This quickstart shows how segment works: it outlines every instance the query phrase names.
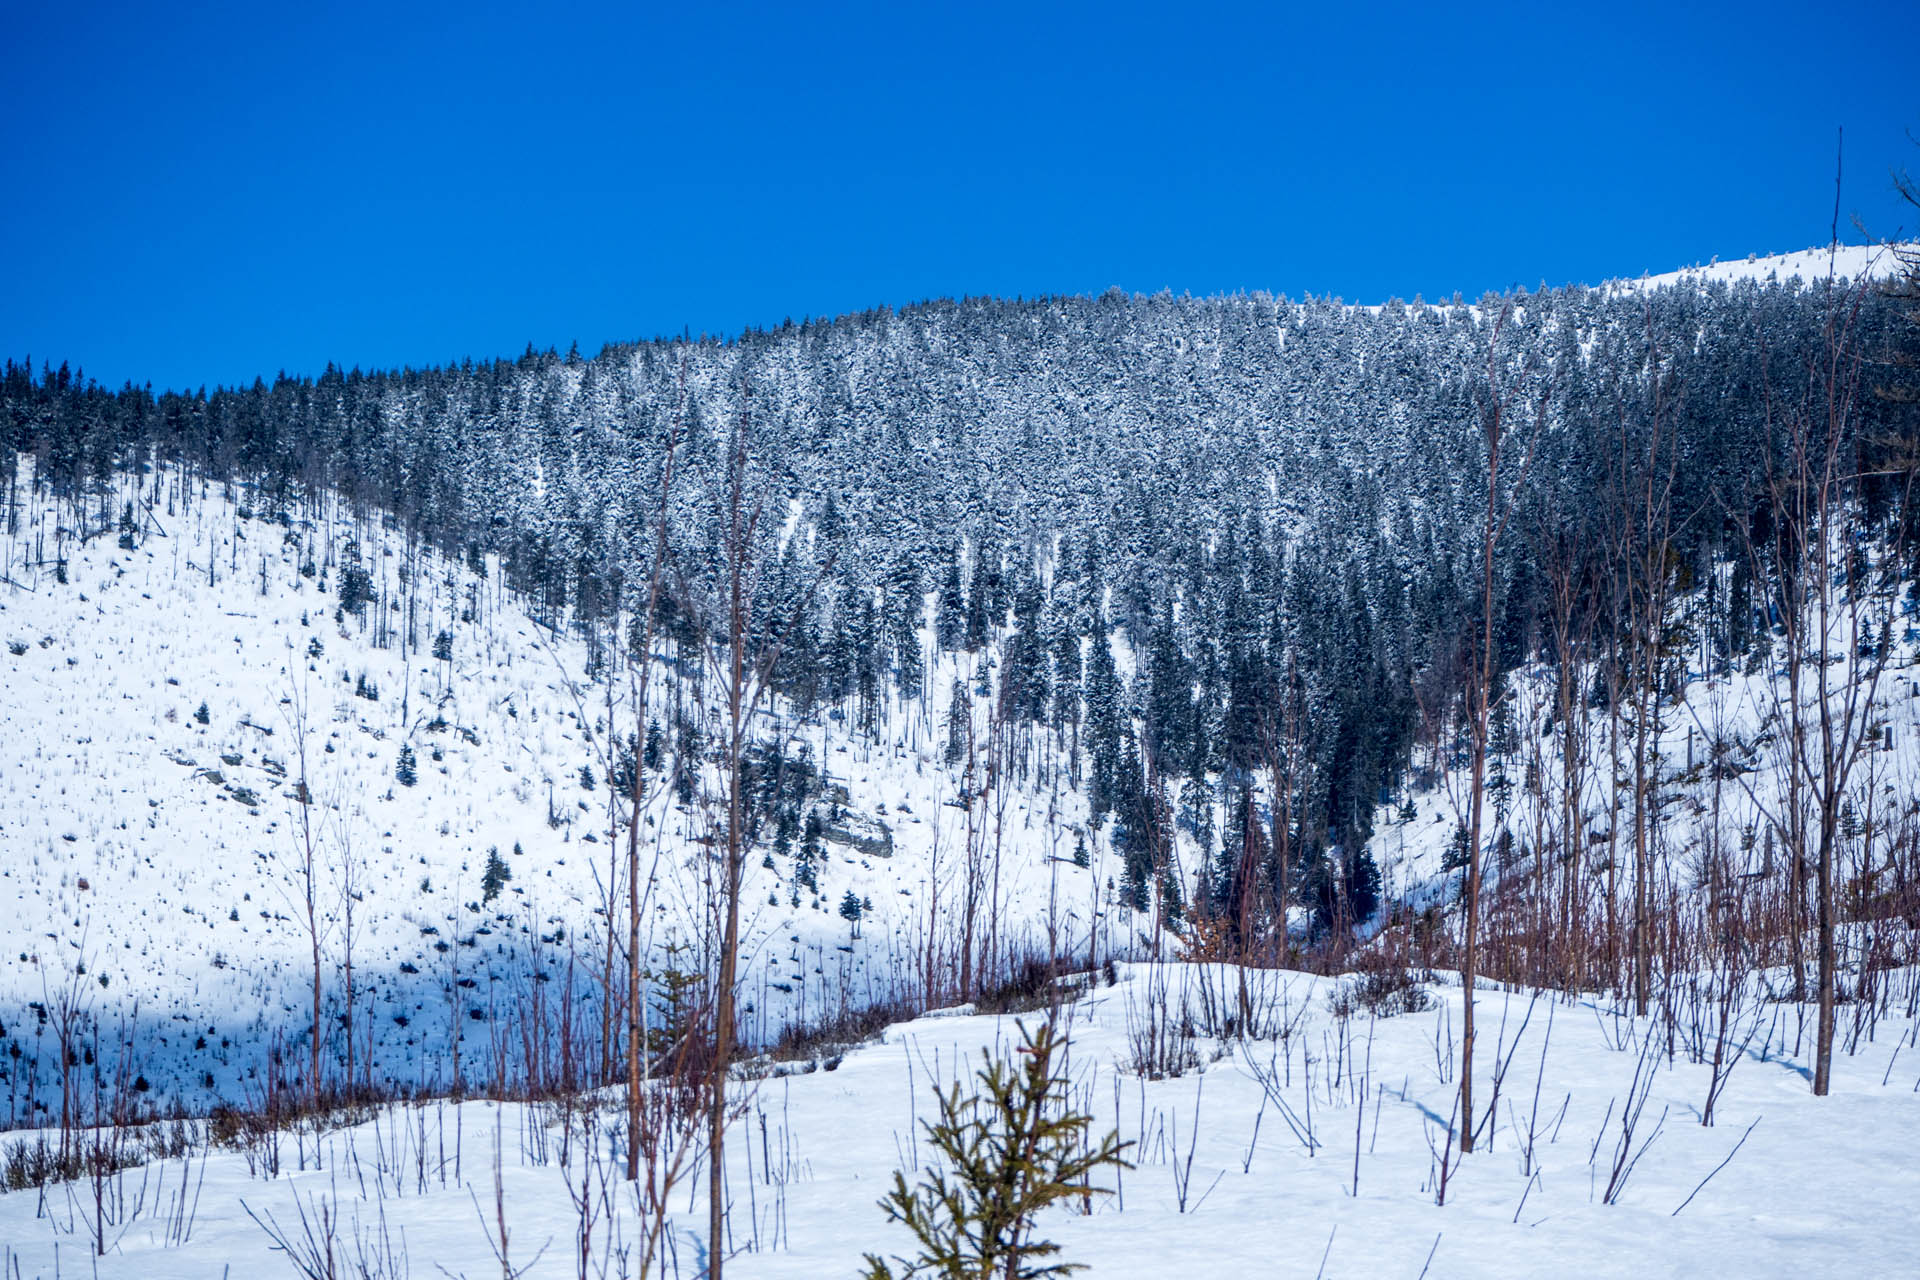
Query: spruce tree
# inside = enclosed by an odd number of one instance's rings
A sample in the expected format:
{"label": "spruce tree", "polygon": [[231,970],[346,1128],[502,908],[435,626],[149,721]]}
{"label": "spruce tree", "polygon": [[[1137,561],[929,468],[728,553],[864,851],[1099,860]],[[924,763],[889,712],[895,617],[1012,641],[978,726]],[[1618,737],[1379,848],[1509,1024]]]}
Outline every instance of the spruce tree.
{"label": "spruce tree", "polygon": [[944,760],[949,765],[956,765],[965,760],[970,747],[972,707],[970,698],[963,682],[957,678],[953,682],[947,720],[945,753]]}
{"label": "spruce tree", "polygon": [[804,824],[802,843],[795,869],[794,880],[796,885],[804,887],[812,892],[818,892],[818,875],[817,866],[821,852],[822,823],[817,812],[809,812]]}
{"label": "spruce tree", "polygon": [[512,878],[511,871],[507,863],[501,858],[497,846],[490,847],[482,879],[482,903],[490,903],[498,897],[504,887]]}
{"label": "spruce tree", "polygon": [[339,579],[339,608],[349,614],[361,615],[372,596],[371,576],[360,562],[360,550],[357,542],[350,541],[346,544]]}
{"label": "spruce tree", "polygon": [[948,552],[935,607],[936,646],[943,652],[950,652],[960,647],[966,629],[966,611],[957,556],[952,552]]}
{"label": "spruce tree", "polygon": [[897,689],[902,700],[918,699],[924,686],[924,665],[919,634],[925,605],[920,571],[911,561],[903,557],[897,561],[889,577],[886,628],[891,646]]}
{"label": "spruce tree", "polygon": [[1093,819],[1097,823],[1118,805],[1121,738],[1128,721],[1122,703],[1123,693],[1104,626],[1095,624],[1086,678],[1087,742],[1091,766],[1089,801]]}
{"label": "spruce tree", "polygon": [[1072,1110],[1066,1066],[1067,1040],[1052,1014],[1035,1029],[1018,1023],[1021,1041],[1015,1066],[984,1051],[975,1091],[967,1094],[960,1083],[935,1091],[939,1118],[922,1124],[939,1157],[914,1187],[897,1171],[892,1191],[879,1202],[889,1221],[905,1224],[919,1243],[918,1257],[886,1260],[866,1254],[866,1280],[907,1280],[932,1276],[944,1280],[1051,1280],[1085,1267],[1057,1261],[1059,1245],[1034,1237],[1037,1215],[1054,1202],[1110,1193],[1090,1183],[1096,1170],[1133,1167],[1123,1156],[1130,1144],[1111,1131],[1094,1144],[1087,1139],[1093,1116]]}
{"label": "spruce tree", "polygon": [[967,597],[962,646],[967,652],[977,652],[987,644],[994,619],[990,609],[990,597],[992,593],[984,553],[976,553],[970,585]]}

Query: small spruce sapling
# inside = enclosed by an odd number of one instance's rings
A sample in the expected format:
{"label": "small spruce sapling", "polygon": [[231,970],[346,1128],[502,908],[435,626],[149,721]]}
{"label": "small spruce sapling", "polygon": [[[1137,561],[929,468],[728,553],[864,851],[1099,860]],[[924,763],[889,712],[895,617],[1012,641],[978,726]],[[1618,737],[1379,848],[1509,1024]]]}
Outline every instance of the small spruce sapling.
{"label": "small spruce sapling", "polygon": [[795,869],[794,878],[796,885],[814,892],[818,891],[818,868],[822,857],[821,844],[823,825],[817,813],[810,812],[804,825],[802,845]]}
{"label": "small spruce sapling", "polygon": [[497,898],[506,884],[512,879],[511,871],[507,863],[501,858],[497,846],[490,848],[482,879],[482,902],[489,904]]}
{"label": "small spruce sapling", "polygon": [[880,1202],[890,1221],[905,1223],[921,1244],[918,1258],[894,1258],[898,1271],[874,1254],[866,1255],[866,1280],[908,1280],[922,1276],[953,1280],[1049,1280],[1085,1267],[1055,1260],[1060,1246],[1033,1236],[1038,1212],[1057,1201],[1109,1192],[1088,1185],[1095,1169],[1132,1167],[1116,1132],[1109,1132],[1094,1146],[1086,1140],[1092,1116],[1072,1110],[1066,1098],[1068,1082],[1063,1060],[1067,1040],[1053,1015],[1033,1030],[1021,1023],[1017,1066],[982,1053],[986,1065],[975,1074],[980,1090],[964,1096],[960,1082],[936,1093],[940,1119],[923,1124],[941,1159],[914,1187],[897,1171],[893,1190]]}
{"label": "small spruce sapling", "polygon": [[403,745],[400,750],[395,777],[404,786],[413,787],[417,781],[416,758],[410,745]]}
{"label": "small spruce sapling", "polygon": [[367,604],[373,597],[370,574],[360,562],[360,551],[357,543],[349,541],[345,549],[344,562],[339,581],[339,609],[359,616],[364,613]]}
{"label": "small spruce sapling", "polygon": [[952,686],[947,723],[946,745],[944,759],[948,765],[956,765],[965,760],[969,749],[971,730],[971,703],[962,682],[956,678]]}

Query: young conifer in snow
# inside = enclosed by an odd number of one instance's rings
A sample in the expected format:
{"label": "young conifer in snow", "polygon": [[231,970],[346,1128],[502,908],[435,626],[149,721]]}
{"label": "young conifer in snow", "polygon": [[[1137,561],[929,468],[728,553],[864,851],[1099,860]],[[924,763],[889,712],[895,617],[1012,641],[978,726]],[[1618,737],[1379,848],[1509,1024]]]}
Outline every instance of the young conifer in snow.
{"label": "young conifer in snow", "polygon": [[511,870],[506,862],[501,858],[497,846],[490,848],[482,879],[482,903],[490,903],[499,896],[505,886],[512,878]]}
{"label": "young conifer in snow", "polygon": [[1088,1184],[1097,1169],[1132,1167],[1115,1131],[1091,1145],[1085,1136],[1093,1117],[1073,1110],[1066,1102],[1065,1036],[1054,1012],[1035,1029],[1021,1024],[1017,1066],[983,1053],[986,1065],[976,1073],[979,1091],[965,1095],[960,1083],[936,1091],[939,1119],[923,1126],[942,1160],[913,1187],[896,1171],[893,1190],[880,1202],[890,1221],[904,1223],[921,1244],[916,1259],[894,1258],[900,1270],[873,1254],[866,1255],[868,1280],[903,1280],[924,1275],[963,1280],[1017,1277],[1027,1280],[1064,1276],[1084,1267],[1050,1260],[1061,1252],[1054,1242],[1033,1238],[1038,1212],[1059,1200],[1108,1193]]}

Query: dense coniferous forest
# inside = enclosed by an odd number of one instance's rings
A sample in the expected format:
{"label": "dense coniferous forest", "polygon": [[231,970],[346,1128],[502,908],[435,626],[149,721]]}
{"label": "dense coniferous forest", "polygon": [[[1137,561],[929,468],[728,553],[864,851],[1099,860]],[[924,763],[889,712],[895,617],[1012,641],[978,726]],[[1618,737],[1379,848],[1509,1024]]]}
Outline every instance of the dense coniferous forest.
{"label": "dense coniferous forest", "polygon": [[[603,662],[638,645],[668,444],[677,460],[658,613],[663,634],[688,639],[720,622],[727,492],[737,479],[753,512],[753,642],[794,704],[871,724],[881,698],[898,697],[936,719],[972,695],[990,696],[1009,769],[1064,769],[1125,854],[1128,901],[1179,917],[1187,883],[1244,923],[1250,900],[1297,894],[1321,925],[1368,918],[1379,882],[1366,849],[1378,805],[1395,803],[1425,742],[1458,729],[1481,609],[1490,414],[1506,422],[1511,456],[1492,496],[1504,515],[1492,565],[1493,675],[1560,653],[1574,613],[1595,656],[1629,643],[1635,594],[1623,577],[1643,492],[1662,491],[1661,578],[1679,594],[1712,583],[1688,608],[1696,664],[1738,662],[1763,620],[1767,564],[1746,549],[1767,543],[1787,409],[1806,402],[1839,340],[1866,361],[1847,446],[1871,474],[1911,436],[1911,317],[1905,301],[1876,289],[1745,280],[1653,288],[1568,289],[1361,309],[1323,298],[1131,296],[942,301],[746,332],[736,340],[666,341],[377,373],[338,370],[193,393],[100,388],[75,371],[8,362],[0,397],[1,461],[32,453],[35,481],[69,497],[83,525],[93,481],[159,461],[221,481],[246,480],[271,510],[291,509],[330,486],[413,541],[476,560],[492,552],[550,626],[576,629]],[[926,687],[921,626],[942,650],[996,648],[998,669],[974,691]],[[1860,488],[1867,522],[1888,529],[1920,518],[1894,479]],[[1194,836],[1207,867],[1170,868],[1176,826]]]}

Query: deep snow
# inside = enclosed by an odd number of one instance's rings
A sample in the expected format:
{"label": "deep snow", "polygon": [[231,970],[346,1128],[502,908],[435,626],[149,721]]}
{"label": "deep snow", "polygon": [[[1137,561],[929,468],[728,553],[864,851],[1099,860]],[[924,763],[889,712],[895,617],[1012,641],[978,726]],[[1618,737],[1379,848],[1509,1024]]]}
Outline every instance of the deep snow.
{"label": "deep snow", "polygon": [[[1600,1002],[1482,991],[1481,1106],[1498,1061],[1510,1063],[1482,1146],[1451,1174],[1444,1208],[1435,1204],[1435,1151],[1456,1096],[1448,1031],[1459,1024],[1460,989],[1441,976],[1429,985],[1431,1008],[1390,1018],[1335,1017],[1328,997],[1340,981],[1279,972],[1255,975],[1254,1004],[1292,1027],[1284,1041],[1195,1038],[1196,1067],[1180,1078],[1148,1081],[1130,1068],[1130,1042],[1160,986],[1204,1024],[1207,1004],[1233,995],[1230,970],[1134,965],[1069,1007],[1075,1099],[1136,1146],[1114,1197],[1096,1199],[1092,1215],[1050,1210],[1041,1231],[1101,1277],[1161,1277],[1193,1268],[1214,1276],[1912,1275],[1912,1244],[1902,1227],[1920,1193],[1920,1057],[1913,1022],[1897,1018],[1838,1060],[1833,1097],[1809,1095],[1801,1010],[1779,1004],[1756,1008],[1764,1032],[1734,1072],[1711,1128],[1698,1123],[1710,1071],[1654,1035]],[[294,1274],[246,1210],[297,1230],[298,1206],[334,1205],[345,1236],[385,1234],[417,1275],[497,1275],[491,1246],[494,1129],[500,1129],[511,1260],[530,1277],[575,1276],[575,1221],[547,1112],[474,1101],[459,1108],[431,1105],[326,1136],[318,1170],[250,1178],[242,1156],[228,1151],[150,1180],[146,1213],[111,1226],[97,1274],[163,1280],[224,1274]],[[738,1085],[744,1111],[728,1144],[736,1276],[852,1276],[864,1251],[907,1252],[908,1238],[875,1207],[895,1167],[914,1169],[928,1146],[912,1137],[930,1112],[930,1084],[976,1066],[978,1049],[1014,1043],[1013,1020],[958,1014],[899,1024],[837,1065]],[[89,1273],[90,1190],[0,1195],[0,1238],[9,1277],[70,1276]],[[1632,1079],[1644,1065],[1650,1083],[1633,1150],[1658,1131],[1613,1204],[1603,1203]],[[706,1221],[701,1195],[681,1190],[673,1214],[677,1275],[697,1275]],[[169,1246],[167,1209],[182,1181],[195,1189],[190,1239]],[[425,1194],[416,1189],[414,1126],[425,1135]],[[546,1125],[545,1164],[530,1135]],[[1255,1074],[1276,1080],[1271,1099]]]}

